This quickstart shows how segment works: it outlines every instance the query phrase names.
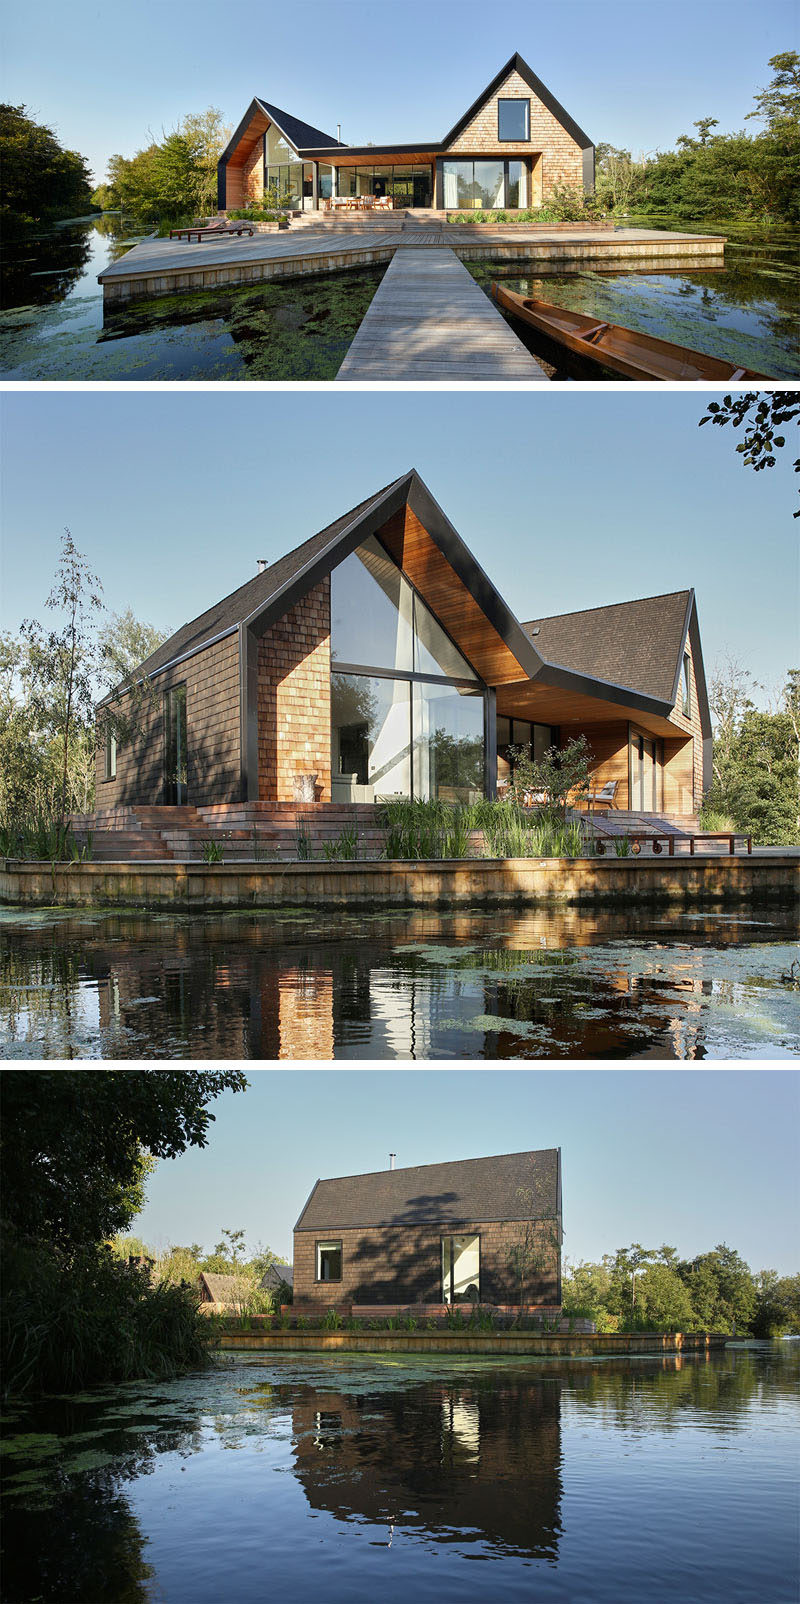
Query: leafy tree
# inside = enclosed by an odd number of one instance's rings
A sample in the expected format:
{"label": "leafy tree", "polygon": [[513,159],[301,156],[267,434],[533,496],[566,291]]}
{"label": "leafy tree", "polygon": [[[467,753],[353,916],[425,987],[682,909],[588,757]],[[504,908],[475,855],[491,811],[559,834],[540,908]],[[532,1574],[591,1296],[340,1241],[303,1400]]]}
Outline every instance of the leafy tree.
{"label": "leafy tree", "polygon": [[59,1071],[6,1071],[2,1081],[3,1126],[0,1144],[3,1208],[6,1230],[56,1243],[67,1251],[100,1243],[124,1231],[142,1205],[144,1180],[149,1160],[175,1157],[190,1146],[205,1147],[214,1117],[207,1106],[225,1090],[242,1091],[248,1084],[242,1070],[206,1071]]}
{"label": "leafy tree", "polygon": [[66,217],[85,213],[90,207],[91,186],[88,165],[79,153],[64,149],[52,129],[25,116],[25,105],[1,104],[0,109],[0,213],[6,225],[32,222],[43,217]]}
{"label": "leafy tree", "polygon": [[756,1288],[749,1268],[736,1251],[724,1243],[690,1261],[683,1261],[678,1266],[678,1273],[688,1290],[700,1329],[727,1332],[748,1330],[756,1308]]}
{"label": "leafy tree", "polygon": [[[699,421],[699,427],[709,422],[724,428],[730,422],[735,430],[745,427],[744,438],[736,444],[736,451],[743,456],[744,465],[759,471],[776,466],[775,451],[783,448],[786,443],[785,434],[776,432],[800,417],[800,392],[774,390],[765,392],[743,392],[735,396],[727,394],[722,401],[709,403],[705,414]],[[800,472],[800,456],[793,462],[794,472]],[[792,516],[800,517],[800,509]]]}
{"label": "leafy tree", "polygon": [[591,753],[586,737],[571,738],[563,749],[551,745],[538,761],[533,758],[528,747],[509,747],[508,752],[512,767],[512,792],[519,801],[531,794],[543,798],[543,806],[564,821],[569,807],[579,805],[589,791],[589,769]]}
{"label": "leafy tree", "polygon": [[102,607],[101,584],[75,546],[70,531],[66,529],[62,538],[62,548],[54,586],[44,605],[60,611],[66,616],[60,629],[44,631],[36,621],[26,620],[21,627],[30,649],[30,687],[33,706],[39,717],[49,712],[63,749],[59,812],[62,825],[67,812],[70,751],[77,727],[88,725],[93,716],[96,661],[90,642],[91,619]]}
{"label": "leafy tree", "polygon": [[756,1303],[752,1323],[752,1334],[761,1338],[779,1337],[787,1333],[800,1333],[800,1274],[781,1278],[775,1270],[763,1270],[756,1276]]}
{"label": "leafy tree", "polygon": [[691,1298],[688,1290],[677,1271],[664,1262],[648,1263],[639,1279],[637,1309],[637,1323],[650,1330],[692,1330],[695,1322]]}
{"label": "leafy tree", "polygon": [[797,126],[800,121],[800,54],[793,51],[780,53],[770,58],[768,64],[774,71],[773,79],[767,89],[759,91],[755,98],[757,108],[747,114],[748,119],[756,119],[764,121],[771,132],[788,122]]}
{"label": "leafy tree", "polygon": [[186,116],[177,129],[164,136],[160,143],[153,140],[129,159],[115,153],[109,160],[104,197],[106,203],[137,219],[163,222],[216,211],[216,174],[217,162],[230,137],[230,128],[222,123],[220,111],[213,107],[204,112]]}
{"label": "leafy tree", "polygon": [[800,839],[800,672],[791,669],[777,711],[760,711],[749,698],[750,677],[735,660],[727,659],[711,676],[710,702],[714,724],[713,781],[703,805],[729,815],[737,829],[752,835],[761,844],[796,844]]}

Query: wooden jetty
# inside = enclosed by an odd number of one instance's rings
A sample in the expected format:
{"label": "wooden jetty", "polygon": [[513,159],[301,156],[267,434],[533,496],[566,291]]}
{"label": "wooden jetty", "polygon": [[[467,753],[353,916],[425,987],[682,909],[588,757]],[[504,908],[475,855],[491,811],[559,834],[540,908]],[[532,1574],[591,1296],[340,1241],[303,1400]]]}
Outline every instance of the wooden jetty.
{"label": "wooden jetty", "polygon": [[546,380],[545,372],[521,342],[449,247],[397,250],[359,328],[337,376],[337,381]]}

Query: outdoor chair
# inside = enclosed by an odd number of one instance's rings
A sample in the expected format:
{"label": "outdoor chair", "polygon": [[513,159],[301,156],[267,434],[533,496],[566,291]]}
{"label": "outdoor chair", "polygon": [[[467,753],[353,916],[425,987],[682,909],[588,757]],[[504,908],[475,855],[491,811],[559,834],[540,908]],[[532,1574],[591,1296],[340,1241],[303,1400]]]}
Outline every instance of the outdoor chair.
{"label": "outdoor chair", "polygon": [[595,805],[607,806],[612,809],[616,806],[615,799],[618,788],[619,781],[607,781],[600,790],[589,791],[586,795],[586,799],[590,806]]}

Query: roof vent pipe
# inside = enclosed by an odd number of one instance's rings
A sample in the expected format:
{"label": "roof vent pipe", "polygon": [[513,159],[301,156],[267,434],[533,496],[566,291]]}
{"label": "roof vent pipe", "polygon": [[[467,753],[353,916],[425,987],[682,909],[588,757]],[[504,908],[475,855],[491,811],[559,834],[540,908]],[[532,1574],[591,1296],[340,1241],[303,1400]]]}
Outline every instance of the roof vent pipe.
{"label": "roof vent pipe", "polygon": [[337,122],[337,143],[341,143],[341,124]]}
{"label": "roof vent pipe", "polygon": [[389,1166],[390,1170],[394,1170],[395,1168],[396,1153],[391,1152],[389,1156],[390,1161]]}
{"label": "roof vent pipe", "polygon": [[268,565],[266,559],[257,559],[257,571],[259,574],[264,572]]}

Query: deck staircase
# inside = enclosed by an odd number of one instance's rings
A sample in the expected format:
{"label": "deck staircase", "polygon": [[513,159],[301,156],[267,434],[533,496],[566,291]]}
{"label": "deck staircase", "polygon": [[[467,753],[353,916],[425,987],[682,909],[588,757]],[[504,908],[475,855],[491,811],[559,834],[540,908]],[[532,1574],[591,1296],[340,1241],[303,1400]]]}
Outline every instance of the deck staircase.
{"label": "deck staircase", "polygon": [[[202,862],[209,842],[221,847],[223,862],[289,862],[310,855],[317,861],[324,859],[345,832],[356,831],[359,858],[378,858],[383,851],[384,833],[374,804],[334,804],[253,801],[202,806],[128,806],[71,816],[72,831],[80,845],[91,837],[91,855],[94,862]],[[696,816],[599,810],[579,817],[603,840],[632,836],[684,838],[698,830]],[[472,832],[471,851],[482,854],[482,832]],[[639,850],[648,855],[653,849],[644,839]]]}

